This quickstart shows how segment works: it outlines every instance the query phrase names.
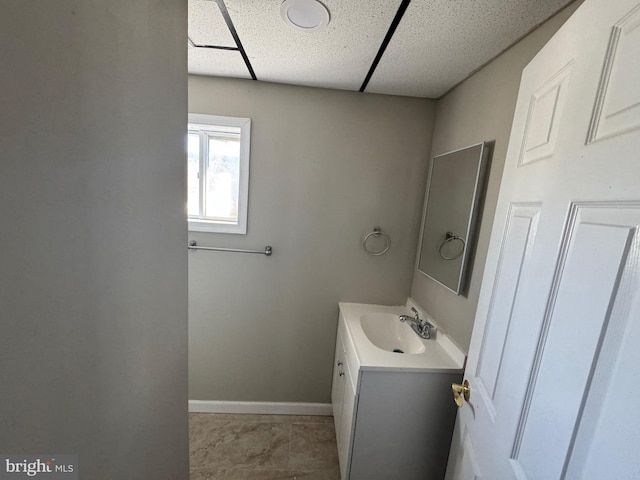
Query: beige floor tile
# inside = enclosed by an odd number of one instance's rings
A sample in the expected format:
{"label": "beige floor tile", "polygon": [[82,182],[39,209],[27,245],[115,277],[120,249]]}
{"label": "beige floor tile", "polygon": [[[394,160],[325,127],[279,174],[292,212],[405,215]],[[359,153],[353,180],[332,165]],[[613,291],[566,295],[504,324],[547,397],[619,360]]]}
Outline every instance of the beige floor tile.
{"label": "beige floor tile", "polygon": [[252,468],[256,469],[265,468],[275,469],[287,467],[290,433],[290,428],[289,424],[258,422],[239,422],[230,421],[202,423],[196,427],[190,436],[190,463],[192,469],[207,468]]}
{"label": "beige floor tile", "polygon": [[207,414],[193,413],[189,415],[190,433],[190,452],[191,480],[340,480],[333,422],[333,417],[272,415]]}
{"label": "beige floor tile", "polygon": [[282,470],[227,469],[215,469],[213,470],[197,470],[191,472],[190,480],[340,480],[340,476],[339,471],[335,470],[311,471]]}
{"label": "beige floor tile", "polygon": [[303,416],[297,415],[277,415],[255,414],[222,414],[200,413],[189,413],[189,419],[190,425],[195,425],[203,423],[226,421],[231,421],[281,423],[333,423],[333,416],[317,416],[307,415]]}
{"label": "beige floor tile", "polygon": [[293,423],[291,426],[291,440],[289,458],[289,468],[305,470],[305,471],[320,470],[336,470],[338,467],[338,460],[335,439],[335,432],[333,424],[323,424]]}
{"label": "beige floor tile", "polygon": [[271,422],[294,423],[333,423],[333,416],[318,416],[310,415],[306,416],[294,415],[262,415],[261,421]]}

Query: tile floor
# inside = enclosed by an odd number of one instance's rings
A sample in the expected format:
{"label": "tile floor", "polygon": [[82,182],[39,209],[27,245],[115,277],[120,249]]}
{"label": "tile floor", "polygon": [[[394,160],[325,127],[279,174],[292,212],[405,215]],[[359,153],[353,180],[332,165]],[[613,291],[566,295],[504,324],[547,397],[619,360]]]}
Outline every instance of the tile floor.
{"label": "tile floor", "polygon": [[274,415],[250,415],[191,413],[189,417],[190,431],[190,480],[336,480],[340,478],[333,417]]}

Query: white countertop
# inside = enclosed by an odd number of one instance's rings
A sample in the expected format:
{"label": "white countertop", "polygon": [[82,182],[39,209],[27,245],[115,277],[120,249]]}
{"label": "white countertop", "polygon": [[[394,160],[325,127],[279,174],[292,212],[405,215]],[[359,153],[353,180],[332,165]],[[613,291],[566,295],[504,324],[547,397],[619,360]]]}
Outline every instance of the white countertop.
{"label": "white countertop", "polygon": [[[369,341],[361,326],[360,317],[365,314],[372,313],[383,313],[397,315],[407,314],[411,316],[410,307],[415,305],[410,299],[407,306],[389,306],[349,303],[339,302],[340,313],[345,322],[347,332],[354,347],[359,365],[362,370],[388,371],[439,372],[463,372],[466,355],[453,343],[449,337],[438,328],[435,339],[421,340],[425,346],[425,352],[417,354],[402,354],[390,352],[379,348]],[[424,312],[420,312],[423,317]],[[431,318],[427,316],[431,322]]]}

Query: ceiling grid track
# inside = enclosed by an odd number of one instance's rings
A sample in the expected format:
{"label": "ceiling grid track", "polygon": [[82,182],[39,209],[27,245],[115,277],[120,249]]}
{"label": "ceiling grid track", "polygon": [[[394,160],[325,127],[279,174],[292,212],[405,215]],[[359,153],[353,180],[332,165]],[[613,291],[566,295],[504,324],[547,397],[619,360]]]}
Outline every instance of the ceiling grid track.
{"label": "ceiling grid track", "polygon": [[234,51],[238,51],[240,50],[236,47],[221,46],[211,45],[207,45],[195,44],[192,39],[188,36],[187,39],[190,46],[196,48],[214,49],[221,50]]}
{"label": "ceiling grid track", "polygon": [[376,56],[368,72],[362,85],[359,90],[359,92],[364,92],[374,72],[398,26],[411,1],[412,0],[402,0],[402,1],[380,47]]}
{"label": "ceiling grid track", "polygon": [[223,0],[214,0],[217,4],[231,34],[237,46],[237,49],[240,53],[251,76],[252,80],[257,80],[255,73],[247,55],[243,47],[234,25],[231,19],[225,4]]}

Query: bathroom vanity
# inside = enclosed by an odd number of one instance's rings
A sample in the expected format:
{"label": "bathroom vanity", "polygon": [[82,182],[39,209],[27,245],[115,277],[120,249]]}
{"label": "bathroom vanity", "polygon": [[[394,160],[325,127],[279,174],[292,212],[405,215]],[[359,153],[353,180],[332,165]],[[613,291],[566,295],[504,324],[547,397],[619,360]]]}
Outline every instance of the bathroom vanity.
{"label": "bathroom vanity", "polygon": [[339,459],[342,480],[388,480],[392,479],[413,480],[439,480],[443,478],[456,414],[456,407],[452,397],[451,384],[461,382],[465,356],[444,333],[438,331],[433,339],[421,340],[407,324],[399,322],[399,315],[411,315],[410,308],[415,305],[409,301],[407,305],[394,307],[345,303],[339,303],[340,309],[332,390],[332,398]]}

